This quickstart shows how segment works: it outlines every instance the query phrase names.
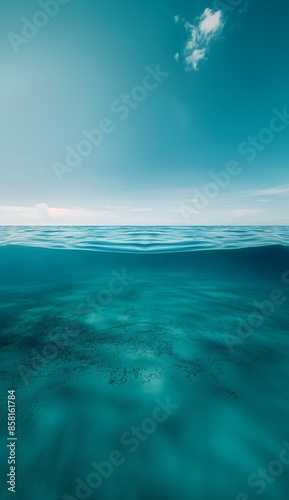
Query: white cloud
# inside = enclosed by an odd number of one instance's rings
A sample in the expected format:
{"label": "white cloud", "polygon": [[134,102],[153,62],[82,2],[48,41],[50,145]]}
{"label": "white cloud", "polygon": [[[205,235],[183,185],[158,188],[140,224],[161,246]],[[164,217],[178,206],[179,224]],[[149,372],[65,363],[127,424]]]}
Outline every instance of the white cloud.
{"label": "white cloud", "polygon": [[176,53],[174,57],[175,60],[178,61],[180,57],[180,54],[178,53]]}
{"label": "white cloud", "polygon": [[222,13],[221,11],[217,11],[215,12],[207,8],[204,12],[202,18],[202,20],[199,25],[199,28],[202,33],[206,35],[217,31],[221,28],[222,24]]}
{"label": "white cloud", "polygon": [[224,26],[224,18],[221,10],[215,11],[207,7],[200,17],[196,18],[194,24],[191,24],[187,22],[184,25],[185,29],[189,32],[189,37],[185,45],[183,53],[184,59],[187,69],[192,69],[197,70],[199,62],[204,59],[205,59],[208,52],[211,41],[219,36]]}
{"label": "white cloud", "polygon": [[193,50],[192,54],[186,57],[186,63],[188,67],[191,67],[192,66],[196,71],[199,61],[205,58],[206,52],[206,50],[204,49],[196,49],[194,50]]}
{"label": "white cloud", "polygon": [[278,186],[271,188],[256,190],[249,190],[242,193],[246,196],[265,196],[280,195],[284,195],[289,193],[289,184]]}

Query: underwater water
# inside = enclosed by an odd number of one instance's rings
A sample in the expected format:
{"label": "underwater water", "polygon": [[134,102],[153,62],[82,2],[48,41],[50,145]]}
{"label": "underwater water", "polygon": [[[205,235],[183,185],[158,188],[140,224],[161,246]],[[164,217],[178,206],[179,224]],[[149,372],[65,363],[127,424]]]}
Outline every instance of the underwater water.
{"label": "underwater water", "polygon": [[[107,500],[253,500],[257,498],[287,500],[289,488],[289,227],[122,228],[32,227],[2,227],[0,231],[1,426],[0,471],[1,499],[56,500],[94,499]],[[16,494],[7,491],[8,456],[7,439],[7,390],[16,390]]]}

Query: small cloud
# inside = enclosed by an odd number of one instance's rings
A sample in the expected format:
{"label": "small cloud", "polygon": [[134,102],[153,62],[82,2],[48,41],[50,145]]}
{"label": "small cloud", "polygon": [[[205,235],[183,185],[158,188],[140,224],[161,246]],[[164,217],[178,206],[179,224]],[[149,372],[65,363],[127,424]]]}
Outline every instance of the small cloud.
{"label": "small cloud", "polygon": [[206,58],[206,57],[211,41],[219,36],[225,24],[223,14],[221,10],[214,11],[213,9],[206,8],[201,16],[196,18],[193,25],[187,22],[183,23],[185,28],[189,33],[189,37],[185,45],[183,53],[184,59],[187,69],[191,70],[192,69],[197,70],[200,61]]}
{"label": "small cloud", "polygon": [[183,18],[179,15],[175,15],[174,18],[174,22],[178,24],[186,21],[185,20],[184,18]]}
{"label": "small cloud", "polygon": [[179,61],[180,57],[180,54],[178,53],[176,53],[174,57],[175,60],[178,61]]}

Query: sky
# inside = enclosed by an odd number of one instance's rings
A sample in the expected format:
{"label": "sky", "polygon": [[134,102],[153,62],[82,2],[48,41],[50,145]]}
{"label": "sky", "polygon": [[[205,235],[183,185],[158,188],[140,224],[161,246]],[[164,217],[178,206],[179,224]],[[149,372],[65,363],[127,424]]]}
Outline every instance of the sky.
{"label": "sky", "polygon": [[289,142],[289,45],[288,30],[289,4],[281,0],[269,3],[247,0],[204,1],[200,0],[148,0],[142,3],[131,0],[38,0],[0,0],[1,10],[0,80],[1,136],[0,161],[0,225],[262,225],[289,224],[289,177],[288,164]]}

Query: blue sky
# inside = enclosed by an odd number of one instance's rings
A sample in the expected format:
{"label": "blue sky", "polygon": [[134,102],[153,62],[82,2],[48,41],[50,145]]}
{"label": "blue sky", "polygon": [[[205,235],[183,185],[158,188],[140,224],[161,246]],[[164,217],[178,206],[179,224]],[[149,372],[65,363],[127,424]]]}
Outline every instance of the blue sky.
{"label": "blue sky", "polygon": [[288,162],[289,144],[289,73],[288,66],[289,44],[287,23],[289,6],[280,0],[267,4],[243,0],[228,0],[218,2],[178,0],[148,0],[144,2],[108,0],[42,0],[13,0],[1,4],[1,145],[0,224],[80,224],[123,225],[289,224],[288,202],[289,190]]}

